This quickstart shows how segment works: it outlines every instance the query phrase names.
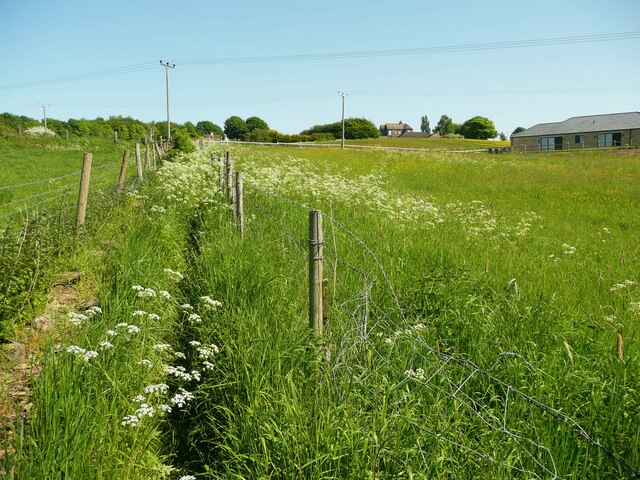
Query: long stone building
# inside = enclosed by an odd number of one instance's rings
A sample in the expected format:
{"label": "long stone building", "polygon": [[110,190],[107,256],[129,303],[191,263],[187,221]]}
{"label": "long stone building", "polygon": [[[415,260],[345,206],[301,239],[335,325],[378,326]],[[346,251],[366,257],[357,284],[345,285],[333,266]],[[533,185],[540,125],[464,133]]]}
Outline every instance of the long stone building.
{"label": "long stone building", "polygon": [[523,151],[528,152],[564,150],[569,149],[627,146],[640,146],[640,112],[619,113],[572,117],[562,122],[546,123],[538,124],[510,137],[513,151]]}

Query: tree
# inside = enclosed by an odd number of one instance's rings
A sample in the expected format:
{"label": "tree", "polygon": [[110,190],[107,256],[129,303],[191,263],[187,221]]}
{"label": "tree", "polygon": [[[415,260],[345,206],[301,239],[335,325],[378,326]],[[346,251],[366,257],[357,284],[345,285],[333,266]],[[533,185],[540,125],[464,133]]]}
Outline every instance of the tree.
{"label": "tree", "polygon": [[200,133],[192,122],[188,121],[183,124],[183,129],[191,139],[196,138],[200,136]]}
{"label": "tree", "polygon": [[268,124],[260,118],[256,116],[248,117],[245,122],[249,132],[253,132],[253,131],[258,129],[263,130],[268,130],[269,128]]}
{"label": "tree", "polygon": [[525,130],[527,130],[523,127],[517,127],[511,134],[512,136],[517,134]]}
{"label": "tree", "polygon": [[421,117],[421,126],[420,128],[421,132],[426,133],[431,133],[429,121],[427,116],[425,115]]}
{"label": "tree", "polygon": [[480,139],[484,140],[496,137],[498,133],[492,121],[485,117],[475,116],[462,124],[458,133],[462,134],[465,138],[472,139]]}
{"label": "tree", "polygon": [[434,129],[434,133],[438,133],[442,136],[453,133],[455,133],[455,129],[454,124],[452,119],[446,115],[442,115],[439,120],[437,125]]}
{"label": "tree", "polygon": [[213,133],[214,133],[215,125],[213,122],[205,120],[197,122],[196,126],[196,130],[202,135],[209,135]]}
{"label": "tree", "polygon": [[242,139],[249,131],[246,122],[241,118],[237,116],[231,116],[225,121],[224,128],[224,132],[229,139],[236,139],[234,140]]}
{"label": "tree", "polygon": [[507,139],[507,137],[505,133],[501,131],[499,134],[499,137],[501,141],[506,141]]}
{"label": "tree", "polygon": [[[345,120],[345,138],[350,139],[377,138],[380,134],[379,129],[369,120],[364,118],[349,118]],[[304,135],[331,134],[336,139],[341,138],[342,134],[342,123],[339,121],[330,124],[316,125],[309,129],[302,131],[300,135]]]}

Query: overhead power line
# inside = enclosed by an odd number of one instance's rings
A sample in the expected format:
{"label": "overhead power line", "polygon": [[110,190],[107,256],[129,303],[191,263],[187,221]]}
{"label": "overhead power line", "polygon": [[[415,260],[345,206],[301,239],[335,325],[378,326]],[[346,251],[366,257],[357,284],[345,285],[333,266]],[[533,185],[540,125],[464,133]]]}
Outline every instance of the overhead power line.
{"label": "overhead power line", "polygon": [[436,54],[441,53],[468,52],[490,50],[564,45],[586,43],[591,43],[640,39],[640,31],[632,31],[607,34],[580,36],[547,38],[526,40],[443,46],[382,50],[304,54],[244,57],[226,57],[198,59],[175,59],[174,61],[181,65],[206,65],[229,64],[287,62],[377,57]]}
{"label": "overhead power line", "polygon": [[[640,31],[631,31],[594,35],[532,39],[528,40],[485,43],[413,48],[399,49],[320,53],[267,56],[239,57],[227,57],[196,59],[174,59],[172,63],[183,65],[209,65],[309,61],[339,59],[417,55],[481,51],[533,47],[558,46],[562,45],[605,42],[640,39]],[[41,86],[93,79],[140,72],[154,69],[158,63],[150,61],[142,63],[118,67],[99,71],[7,85],[0,85],[0,90],[5,90]]]}
{"label": "overhead power line", "polygon": [[0,86],[0,90],[5,90],[40,86],[86,80],[126,74],[155,69],[158,63],[154,62],[146,62],[138,64],[119,67],[87,73],[59,77],[43,80],[19,83]]}

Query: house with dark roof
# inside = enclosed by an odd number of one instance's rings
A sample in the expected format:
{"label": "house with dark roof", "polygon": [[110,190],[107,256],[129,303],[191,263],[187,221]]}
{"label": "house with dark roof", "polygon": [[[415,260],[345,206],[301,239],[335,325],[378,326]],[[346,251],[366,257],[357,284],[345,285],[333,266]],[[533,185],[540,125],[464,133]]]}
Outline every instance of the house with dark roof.
{"label": "house with dark roof", "polygon": [[414,130],[411,126],[401,121],[397,123],[387,123],[379,127],[380,133],[381,136],[390,137],[398,137],[407,132],[411,132]]}
{"label": "house with dark roof", "polygon": [[547,123],[538,124],[510,137],[513,151],[550,151],[583,148],[591,148],[625,146],[640,146],[640,112],[619,113],[572,117],[561,122]]}

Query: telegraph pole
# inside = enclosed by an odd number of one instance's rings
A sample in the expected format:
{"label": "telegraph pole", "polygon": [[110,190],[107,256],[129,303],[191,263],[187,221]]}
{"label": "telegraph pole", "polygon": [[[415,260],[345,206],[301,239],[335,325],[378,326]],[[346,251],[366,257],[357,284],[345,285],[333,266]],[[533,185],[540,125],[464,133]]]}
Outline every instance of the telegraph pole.
{"label": "telegraph pole", "polygon": [[171,143],[171,134],[170,119],[169,86],[169,69],[175,69],[175,65],[168,62],[164,62],[160,59],[160,64],[165,67],[166,73],[166,99],[167,121],[167,140]]}
{"label": "telegraph pole", "polygon": [[341,148],[344,149],[345,147],[345,98],[348,94],[344,92],[337,92],[341,95],[342,99],[342,131]]}
{"label": "telegraph pole", "polygon": [[40,104],[42,105],[43,113],[43,119],[44,123],[45,135],[47,132],[47,122],[46,109],[47,105],[45,104]]}

